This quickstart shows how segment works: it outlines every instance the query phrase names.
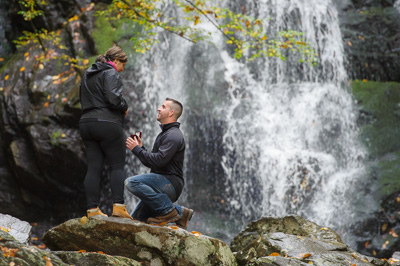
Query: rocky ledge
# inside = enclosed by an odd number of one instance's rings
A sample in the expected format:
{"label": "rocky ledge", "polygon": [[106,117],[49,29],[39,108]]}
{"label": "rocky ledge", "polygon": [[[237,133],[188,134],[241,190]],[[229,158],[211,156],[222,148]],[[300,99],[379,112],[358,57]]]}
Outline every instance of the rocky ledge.
{"label": "rocky ledge", "polygon": [[69,220],[47,231],[43,237],[43,241],[47,246],[46,250],[19,242],[5,230],[0,230],[0,265],[141,265],[325,265],[400,265],[399,259],[394,258],[383,260],[366,256],[356,252],[343,243],[339,235],[331,229],[322,227],[299,216],[286,216],[284,217],[264,217],[251,223],[233,239],[230,246],[218,239],[203,235],[197,232],[189,232],[174,226],[158,226],[122,218],[107,217],[79,218]]}

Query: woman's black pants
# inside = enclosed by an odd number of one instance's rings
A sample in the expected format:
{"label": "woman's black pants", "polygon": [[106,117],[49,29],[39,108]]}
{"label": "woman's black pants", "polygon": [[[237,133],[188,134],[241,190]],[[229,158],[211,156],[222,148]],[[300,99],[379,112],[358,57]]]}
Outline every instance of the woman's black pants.
{"label": "woman's black pants", "polygon": [[125,157],[125,137],[123,129],[121,125],[113,122],[93,121],[84,122],[80,121],[79,126],[79,130],[86,149],[87,165],[87,171],[84,182],[88,209],[95,208],[99,205],[99,201],[100,193],[99,189],[104,163],[108,166],[111,187],[113,198],[113,203],[124,203],[124,187],[125,175],[124,171]]}

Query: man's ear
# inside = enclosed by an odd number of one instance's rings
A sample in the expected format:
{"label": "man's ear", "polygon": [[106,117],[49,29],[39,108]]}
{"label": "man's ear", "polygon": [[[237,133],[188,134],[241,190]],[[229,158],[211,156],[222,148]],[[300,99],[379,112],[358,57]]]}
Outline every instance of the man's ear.
{"label": "man's ear", "polygon": [[172,108],[169,113],[169,117],[175,116],[174,115],[174,111]]}

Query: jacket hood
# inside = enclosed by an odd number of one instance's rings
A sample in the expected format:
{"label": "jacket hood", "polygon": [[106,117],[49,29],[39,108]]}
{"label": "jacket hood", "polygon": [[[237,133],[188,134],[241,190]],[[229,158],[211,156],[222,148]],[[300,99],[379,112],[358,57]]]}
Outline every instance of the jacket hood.
{"label": "jacket hood", "polygon": [[86,70],[87,75],[92,75],[108,69],[113,69],[115,70],[113,66],[107,63],[97,62],[93,64]]}

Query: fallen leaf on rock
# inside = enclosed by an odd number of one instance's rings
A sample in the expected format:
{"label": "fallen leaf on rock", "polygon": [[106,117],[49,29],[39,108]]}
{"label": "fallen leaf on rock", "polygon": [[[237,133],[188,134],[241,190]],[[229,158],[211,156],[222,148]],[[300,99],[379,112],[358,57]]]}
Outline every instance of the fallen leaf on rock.
{"label": "fallen leaf on rock", "polygon": [[87,221],[89,219],[85,216],[83,216],[80,221],[83,226]]}
{"label": "fallen leaf on rock", "polygon": [[392,237],[397,238],[398,236],[394,230],[392,228],[391,230],[390,228],[389,233]]}
{"label": "fallen leaf on rock", "polygon": [[54,264],[51,263],[51,259],[46,256],[42,257],[46,260],[46,266],[51,266]]}
{"label": "fallen leaf on rock", "polygon": [[23,72],[25,69],[25,67],[21,67],[20,70],[20,72]]}
{"label": "fallen leaf on rock", "polygon": [[321,230],[328,230],[328,228],[321,228]]}
{"label": "fallen leaf on rock", "polygon": [[81,253],[85,253],[87,251],[85,250],[80,250],[77,252]]}
{"label": "fallen leaf on rock", "polygon": [[0,230],[5,232],[9,232],[9,230],[7,228],[0,226]]}
{"label": "fallen leaf on rock", "polygon": [[45,108],[47,108],[49,106],[49,102],[45,102],[43,106]]}
{"label": "fallen leaf on rock", "polygon": [[280,256],[280,254],[276,252],[272,253],[268,256]]}
{"label": "fallen leaf on rock", "polygon": [[175,230],[178,230],[180,228],[177,226],[171,226],[169,227]]}
{"label": "fallen leaf on rock", "polygon": [[36,247],[40,248],[38,249],[43,249],[47,247],[45,246],[47,245],[43,244]]}
{"label": "fallen leaf on rock", "polygon": [[106,254],[104,252],[100,251],[96,252],[100,254]]}
{"label": "fallen leaf on rock", "polygon": [[297,256],[302,259],[310,257],[312,255],[309,253],[302,253]]}
{"label": "fallen leaf on rock", "polygon": [[201,233],[200,233],[196,231],[191,231],[192,235],[193,234],[197,237],[201,236]]}
{"label": "fallen leaf on rock", "polygon": [[31,240],[36,241],[38,240],[38,237],[32,237]]}
{"label": "fallen leaf on rock", "polygon": [[386,224],[385,222],[382,226],[382,232],[385,232],[388,226],[387,222]]}

